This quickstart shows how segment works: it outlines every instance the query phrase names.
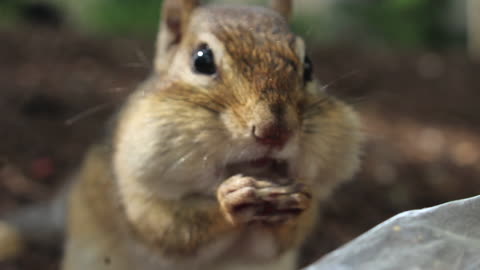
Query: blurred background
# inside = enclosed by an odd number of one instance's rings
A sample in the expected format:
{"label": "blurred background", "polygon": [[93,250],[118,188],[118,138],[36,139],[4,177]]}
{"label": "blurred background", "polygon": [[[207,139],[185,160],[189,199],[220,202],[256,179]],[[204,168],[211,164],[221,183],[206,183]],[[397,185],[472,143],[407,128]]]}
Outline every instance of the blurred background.
{"label": "blurred background", "polygon": [[[305,261],[310,261],[338,247],[394,214],[411,209],[426,207],[480,193],[480,106],[480,0],[296,0],[293,29],[307,39],[317,76],[333,95],[341,97],[360,111],[368,138],[361,171],[354,180],[341,186],[326,204],[321,226],[315,234],[318,241],[305,252]],[[161,0],[1,0],[0,8],[0,215],[19,207],[50,198],[79,163],[86,147],[103,133],[105,121],[113,110],[136,85],[150,73]],[[24,257],[0,266],[0,269],[57,269],[61,249],[43,249],[32,247]],[[229,0],[209,2],[246,2]],[[262,3],[267,1],[246,1]]]}

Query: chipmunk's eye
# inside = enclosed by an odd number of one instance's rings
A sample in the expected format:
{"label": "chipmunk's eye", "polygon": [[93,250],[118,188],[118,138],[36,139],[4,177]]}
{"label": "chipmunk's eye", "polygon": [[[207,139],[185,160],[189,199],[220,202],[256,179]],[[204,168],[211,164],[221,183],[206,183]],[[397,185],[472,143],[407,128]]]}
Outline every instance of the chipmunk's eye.
{"label": "chipmunk's eye", "polygon": [[313,65],[309,57],[307,55],[304,60],[304,71],[303,76],[304,82],[308,82],[312,81],[313,77]]}
{"label": "chipmunk's eye", "polygon": [[213,52],[212,51],[206,44],[202,44],[199,48],[194,51],[193,58],[193,68],[195,72],[207,75],[211,75],[216,73],[216,69]]}

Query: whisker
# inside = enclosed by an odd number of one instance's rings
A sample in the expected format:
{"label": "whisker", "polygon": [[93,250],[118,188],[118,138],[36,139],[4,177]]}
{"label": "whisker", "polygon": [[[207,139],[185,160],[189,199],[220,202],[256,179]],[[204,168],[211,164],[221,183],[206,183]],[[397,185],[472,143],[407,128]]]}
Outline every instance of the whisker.
{"label": "whisker", "polygon": [[326,84],[321,86],[323,90],[325,90],[330,87],[345,79],[352,77],[362,72],[361,71],[360,69],[355,69],[341,76],[336,79],[333,80]]}
{"label": "whisker", "polygon": [[124,67],[133,68],[149,68],[149,66],[142,64],[144,63],[139,63],[133,62],[132,63],[128,63],[123,65]]}
{"label": "whisker", "polygon": [[78,121],[91,116],[105,109],[109,106],[113,104],[112,102],[107,102],[109,103],[104,103],[90,108],[70,118],[65,121],[65,125],[69,126],[77,122]]}
{"label": "whisker", "polygon": [[313,108],[318,107],[325,104],[325,103],[329,102],[331,98],[329,96],[325,96],[325,97],[320,98],[313,102],[309,104],[305,107],[305,111],[307,111]]}
{"label": "whisker", "polygon": [[205,104],[197,102],[190,100],[187,98],[184,99],[182,98],[171,96],[166,97],[171,100],[184,102],[188,103],[193,104],[202,108],[215,114],[219,114],[220,112],[219,110],[212,108]]}
{"label": "whisker", "polygon": [[135,51],[137,57],[139,58],[140,62],[141,63],[142,63],[147,67],[151,66],[150,65],[148,59],[144,53],[143,51],[142,51],[137,47]]}
{"label": "whisker", "polygon": [[220,173],[224,175],[226,172],[226,167],[228,163],[228,162],[231,158],[233,151],[234,150],[230,147],[228,147],[226,152],[225,156],[222,161],[221,171],[222,172]]}
{"label": "whisker", "polygon": [[304,120],[307,120],[313,118],[313,117],[318,115],[322,113],[324,111],[323,108],[314,108],[310,109],[307,113],[306,111],[303,115]]}
{"label": "whisker", "polygon": [[202,94],[207,97],[210,101],[211,102],[223,109],[227,108],[226,107],[226,105],[219,102],[215,100],[215,98],[208,94],[204,92]]}
{"label": "whisker", "polygon": [[193,150],[188,151],[180,157],[166,169],[164,170],[164,174],[168,173],[169,171],[173,170],[179,166],[183,163],[189,158],[190,158],[192,154],[197,150],[193,147]]}
{"label": "whisker", "polygon": [[322,129],[315,124],[305,124],[302,128],[302,132],[306,133],[311,134],[319,133]]}
{"label": "whisker", "polygon": [[125,64],[122,65],[129,68],[143,68],[148,69],[152,67],[152,65],[150,61],[148,61],[148,59],[142,50],[139,49],[138,46],[135,46],[134,51],[135,57],[137,58],[137,62],[133,62]]}
{"label": "whisker", "polygon": [[204,169],[208,167],[206,165],[211,155],[213,155],[214,151],[210,152],[212,153],[207,153],[203,155],[202,160],[202,168]]}
{"label": "whisker", "polygon": [[323,110],[319,109],[315,110],[312,110],[305,114],[303,114],[303,118],[304,120],[308,120],[320,114]]}
{"label": "whisker", "polygon": [[348,104],[354,106],[366,103],[368,100],[369,102],[369,98],[364,96],[365,97],[360,97],[344,98],[343,100]]}

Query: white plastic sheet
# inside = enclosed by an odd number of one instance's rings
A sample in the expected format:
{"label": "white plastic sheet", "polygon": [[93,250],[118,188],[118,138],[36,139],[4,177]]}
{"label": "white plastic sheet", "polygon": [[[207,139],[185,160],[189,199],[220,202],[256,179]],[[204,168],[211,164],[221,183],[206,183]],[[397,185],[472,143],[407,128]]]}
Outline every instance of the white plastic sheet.
{"label": "white plastic sheet", "polygon": [[304,270],[480,270],[480,196],[471,198],[447,203],[429,208],[404,212],[384,222],[337,250],[327,255]]}

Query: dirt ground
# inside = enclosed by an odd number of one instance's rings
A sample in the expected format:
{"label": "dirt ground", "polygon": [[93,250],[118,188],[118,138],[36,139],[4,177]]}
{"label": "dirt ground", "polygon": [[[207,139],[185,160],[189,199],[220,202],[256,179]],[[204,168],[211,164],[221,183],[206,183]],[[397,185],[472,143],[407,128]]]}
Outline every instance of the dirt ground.
{"label": "dirt ground", "polygon": [[[480,193],[480,139],[480,109],[478,105],[480,94],[480,66],[469,63],[461,51],[427,52],[395,52],[376,49],[365,50],[340,47],[313,51],[316,74],[333,94],[343,97],[361,112],[369,140],[365,150],[362,170],[353,180],[341,186],[326,204],[322,223],[315,235],[316,242],[305,254],[306,260],[310,261],[336,248],[395,214],[405,210],[430,206],[451,200],[472,196]],[[22,29],[16,32],[0,32],[0,214],[49,198],[79,163],[87,146],[102,134],[106,120],[115,107],[149,72],[153,43],[119,39],[92,40],[81,35],[60,31]],[[1,265],[0,269],[57,269],[61,249],[43,249],[31,247],[24,257]]]}

